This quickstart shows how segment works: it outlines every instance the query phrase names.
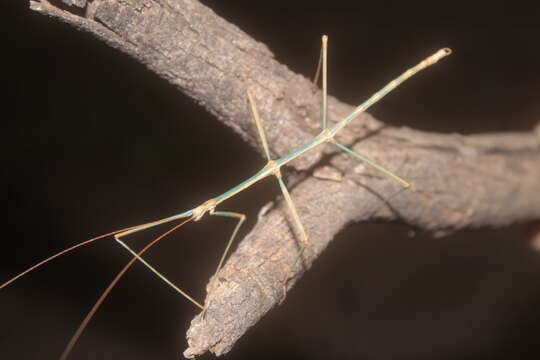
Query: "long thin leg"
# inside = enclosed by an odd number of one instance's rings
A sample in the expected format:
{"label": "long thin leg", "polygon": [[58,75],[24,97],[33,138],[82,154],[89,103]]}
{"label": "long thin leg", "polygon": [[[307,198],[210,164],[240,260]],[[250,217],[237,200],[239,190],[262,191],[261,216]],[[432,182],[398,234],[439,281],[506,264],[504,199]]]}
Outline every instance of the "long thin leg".
{"label": "long thin leg", "polygon": [[122,237],[147,229],[150,227],[158,225],[178,219],[186,217],[191,216],[192,212],[191,210],[184,213],[160,220],[157,221],[151,224],[144,224],[140,226],[128,229],[128,230],[114,235],[115,240],[119,243],[125,248],[138,260],[146,267],[153,272],[167,284],[187,299],[200,308],[203,309],[203,306],[194,299],[189,295],[174,284],[162,274],[158,271],[142,258],[137,255],[135,251],[134,251],[122,241],[119,239]]}
{"label": "long thin leg", "polygon": [[189,295],[174,284],[162,274],[158,271],[145,260],[141,257],[137,255],[137,253],[121,240],[119,236],[115,235],[114,237],[116,241],[122,245],[126,249],[145,266],[149,269],[177,292],[190,301],[198,307],[203,309],[203,306]]}
{"label": "long thin leg", "polygon": [[317,85],[321,71],[322,66],[323,50],[321,46],[320,57],[319,55],[316,71],[313,79],[313,83],[316,85]]}
{"label": "long thin leg", "polygon": [[126,264],[104,291],[83,320],[65,348],[59,360],[65,360],[78,340],[91,319],[105,299],[114,287],[125,273],[141,255],[163,238],[193,219],[193,217],[190,217],[179,224],[178,224],[149,243],[142,249]]}
{"label": "long thin leg", "polygon": [[[301,222],[293,201],[284,183],[281,178],[281,174],[277,172],[276,176],[285,199],[290,209],[296,226],[300,232],[301,240],[305,245],[309,243],[307,235]],[[272,160],[269,151],[264,130],[254,101],[251,94],[248,89],[247,94],[250,105],[253,117],[254,117],[261,140],[268,160],[270,163]],[[327,37],[323,35],[323,46],[322,50],[323,60],[323,84],[325,84],[326,72],[326,49]],[[233,237],[230,238],[229,244],[218,266],[218,271],[221,266],[227,252],[232,241]],[[326,91],[323,91],[323,105],[326,101]],[[232,216],[237,213],[226,213],[222,216]],[[232,236],[236,235],[236,229]],[[241,223],[240,221],[237,227],[238,228]],[[326,113],[326,109],[324,109],[324,113]],[[214,216],[217,212],[213,212]]]}
{"label": "long thin leg", "polygon": [[389,170],[388,170],[368,159],[362,156],[345,146],[336,142],[334,142],[337,147],[346,152],[357,159],[371,166],[380,171],[399,182],[404,188],[408,188],[412,185],[400,177]]}
{"label": "long thin leg", "polygon": [[308,239],[307,234],[303,226],[293,201],[285,184],[279,175],[277,179],[287,204],[290,210],[295,224],[300,234],[301,240],[305,245],[310,244]]}
{"label": "long thin leg", "polygon": [[271,160],[270,154],[265,134],[256,106],[251,93],[248,89],[246,92],[250,106],[250,107],[252,114],[252,115],[256,123],[257,128],[265,153],[267,160]]}
{"label": "long thin leg", "polygon": [[325,34],[322,38],[322,49],[323,61],[322,74],[323,72],[322,81],[322,129],[327,129],[327,117],[328,113],[327,102],[327,42],[328,38]]}
{"label": "long thin leg", "polygon": [[210,215],[229,217],[238,219],[237,224],[231,236],[221,257],[215,272],[216,274],[220,270],[233,243],[239,230],[239,229],[246,218],[245,214],[233,212],[215,211]]}
{"label": "long thin leg", "polygon": [[[293,219],[298,231],[299,231],[302,243],[293,265],[293,269],[302,258],[303,253],[307,248],[309,244],[309,239],[298,214],[296,208],[288,190],[285,184],[281,178],[281,174],[276,175],[276,176],[282,192],[285,199],[290,210],[292,214]],[[286,285],[290,278],[288,276],[283,285],[283,297],[282,302],[285,298],[286,294]]]}
{"label": "long thin leg", "polygon": [[328,36],[323,34],[322,38],[322,42],[321,51],[314,80],[314,83],[317,84],[318,78],[320,74],[322,66],[322,104],[321,109],[322,129],[325,129],[327,126],[327,65],[327,48]]}

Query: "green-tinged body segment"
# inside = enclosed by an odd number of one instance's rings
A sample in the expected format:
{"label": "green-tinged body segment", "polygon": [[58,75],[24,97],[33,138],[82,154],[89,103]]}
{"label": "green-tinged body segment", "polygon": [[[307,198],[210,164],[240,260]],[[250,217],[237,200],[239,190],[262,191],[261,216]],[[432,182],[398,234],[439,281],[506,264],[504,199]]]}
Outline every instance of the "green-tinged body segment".
{"label": "green-tinged body segment", "polygon": [[254,175],[243,182],[235,186],[224,193],[212,199],[218,204],[230,198],[254,184],[263,179],[272,173],[272,169],[265,167],[258,172]]}

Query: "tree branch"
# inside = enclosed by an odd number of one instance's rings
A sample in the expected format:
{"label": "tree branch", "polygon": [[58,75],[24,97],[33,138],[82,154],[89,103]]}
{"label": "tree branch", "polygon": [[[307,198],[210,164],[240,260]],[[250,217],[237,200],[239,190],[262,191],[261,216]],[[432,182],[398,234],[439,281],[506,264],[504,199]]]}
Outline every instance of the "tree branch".
{"label": "tree branch", "polygon": [[[259,216],[259,221],[217,276],[209,282],[205,312],[194,319],[188,334],[189,348],[184,355],[193,357],[209,350],[219,355],[228,352],[240,336],[269,310],[284,299],[286,293],[343,227],[354,221],[395,220],[441,235],[465,228],[496,227],[540,218],[540,136],[538,132],[476,135],[472,136],[442,135],[386,126],[366,113],[338,136],[341,142],[352,146],[356,151],[397,172],[413,184],[412,189],[403,190],[395,183],[328,146],[324,151],[313,151],[291,164],[299,173],[292,193],[311,242],[304,252],[291,231],[292,225],[280,202],[270,210]],[[135,0],[128,2],[108,0],[63,0],[66,4],[81,7],[86,14],[80,17],[76,11],[67,11],[42,0],[30,2],[32,9],[57,18],[94,34],[112,46],[134,57],[206,108],[220,121],[233,128],[242,138],[260,151],[256,129],[246,105],[245,91],[248,87],[254,95],[267,132],[272,153],[280,157],[310,139],[319,127],[320,94],[310,81],[279,64],[268,49],[194,0]],[[330,98],[330,121],[337,121],[353,108]]]}

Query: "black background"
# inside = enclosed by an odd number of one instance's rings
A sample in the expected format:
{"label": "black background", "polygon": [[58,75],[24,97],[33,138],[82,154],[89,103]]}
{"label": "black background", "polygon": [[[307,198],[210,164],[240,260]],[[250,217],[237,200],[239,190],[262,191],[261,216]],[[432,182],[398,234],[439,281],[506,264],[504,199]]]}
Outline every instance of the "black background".
{"label": "black background", "polygon": [[[52,253],[91,236],[184,211],[240,182],[264,164],[258,153],[171,86],[134,61],[87,34],[28,10],[26,1],[3,1],[1,74],[3,93],[2,156],[3,232],[0,256],[0,282]],[[524,225],[495,230],[477,230],[437,239],[397,224],[358,224],[345,230],[282,304],[246,335],[226,358],[361,359],[504,359],[540,356],[540,255],[527,244]],[[398,73],[440,47],[453,47],[454,55],[421,74],[373,108],[373,113],[388,123],[444,133],[470,133],[530,130],[540,118],[540,82],[539,9],[516,2],[377,2],[249,1],[204,1],[212,9],[270,47],[280,61],[308,77],[314,73],[322,33],[330,35],[330,93],[349,103],[359,103]],[[130,257],[111,240],[105,240],[59,260],[0,291],[0,357],[6,359],[55,359],[105,285]],[[140,266],[135,266],[110,296],[77,345],[71,359],[178,359],[185,347],[184,332],[196,310]],[[213,270],[233,225],[225,220],[209,219],[179,231],[147,256],[176,283],[202,300],[206,280]],[[254,219],[259,208],[279,193],[276,184],[263,183],[229,202],[228,208],[244,212]],[[151,231],[130,239],[138,248],[155,234]]]}

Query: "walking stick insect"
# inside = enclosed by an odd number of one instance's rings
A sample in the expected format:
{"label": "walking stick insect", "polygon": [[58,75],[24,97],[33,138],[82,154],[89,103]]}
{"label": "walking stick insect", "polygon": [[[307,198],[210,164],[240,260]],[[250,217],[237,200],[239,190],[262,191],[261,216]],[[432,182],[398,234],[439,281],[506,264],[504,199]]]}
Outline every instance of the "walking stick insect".
{"label": "walking stick insect", "polygon": [[[330,143],[357,159],[378,170],[401,184],[405,189],[411,185],[397,175],[364,157],[338,142],[335,137],[342,129],[363,112],[403,82],[421,70],[437,62],[444,57],[450,54],[451,50],[447,48],[439,50],[393,80],[352,111],[348,116],[333,125],[328,124],[327,87],[327,36],[323,36],[318,68],[315,83],[321,71],[322,91],[321,132],[311,140],[281,158],[275,159],[271,157],[264,130],[252,94],[247,90],[247,98],[252,115],[254,119],[267,162],[263,168],[252,176],[218,196],[208,199],[198,206],[178,214],[158,220],[113,231],[82,242],[61,251],[36,264],[0,285],[0,290],[23,276],[56,258],[83,246],[101,239],[112,237],[133,256],[103,292],[81,323],[64,350],[60,359],[66,359],[91,319],[110,292],[129,268],[137,261],[141,263],[167,284],[195,305],[204,311],[204,306],[198,302],[166,278],[154,267],[141,257],[144,253],[162,239],[187,223],[200,220],[206,214],[236,219],[237,223],[229,239],[217,266],[216,273],[220,270],[235,239],[239,229],[246,218],[245,214],[236,212],[215,210],[220,204],[240,193],[266,177],[275,176],[290,213],[292,222],[302,245],[300,253],[310,245],[308,233],[302,224],[301,218],[285,183],[282,178],[281,167],[305,153],[325,143]],[[177,224],[150,242],[137,252],[130,248],[122,239],[126,236],[170,222],[178,222]]]}

